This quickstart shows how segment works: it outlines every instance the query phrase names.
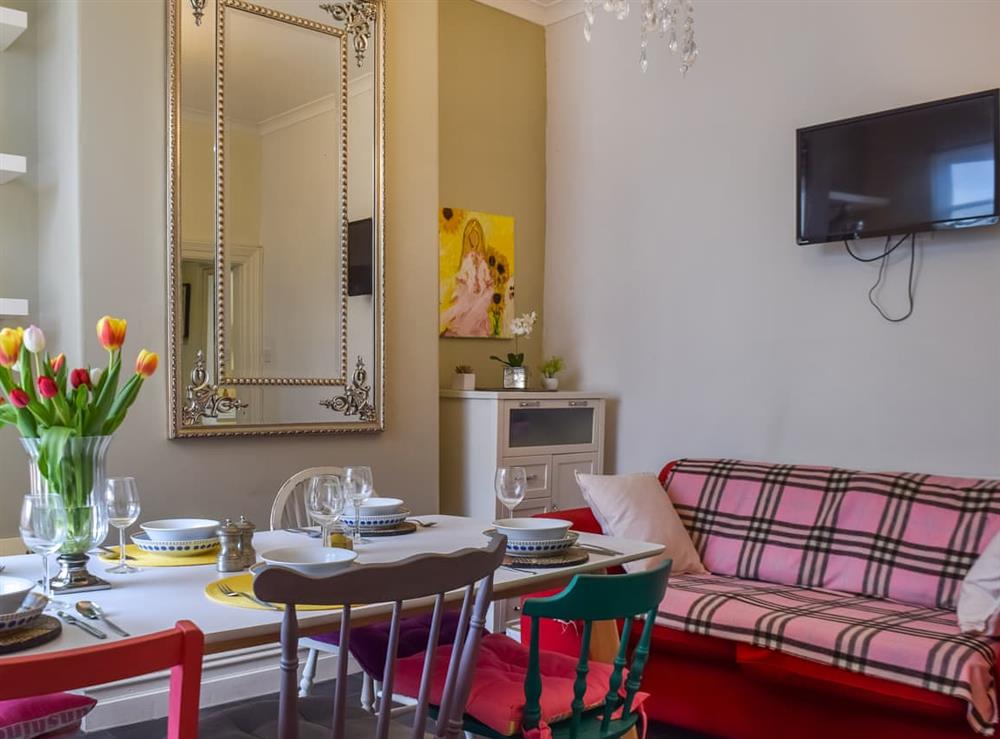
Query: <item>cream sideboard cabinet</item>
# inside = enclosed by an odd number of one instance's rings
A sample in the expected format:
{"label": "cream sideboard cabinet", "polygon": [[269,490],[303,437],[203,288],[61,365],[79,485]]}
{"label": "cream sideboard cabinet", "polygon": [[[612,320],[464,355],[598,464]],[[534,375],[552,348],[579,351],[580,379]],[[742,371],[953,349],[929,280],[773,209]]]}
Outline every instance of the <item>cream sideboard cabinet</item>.
{"label": "cream sideboard cabinet", "polygon": [[520,466],[526,469],[528,484],[525,499],[515,512],[515,516],[530,516],[541,512],[586,506],[575,479],[575,472],[603,473],[605,398],[602,394],[574,391],[552,392],[467,390],[443,390],[440,394],[441,512],[490,520],[508,515],[495,496],[494,476],[497,466]]}

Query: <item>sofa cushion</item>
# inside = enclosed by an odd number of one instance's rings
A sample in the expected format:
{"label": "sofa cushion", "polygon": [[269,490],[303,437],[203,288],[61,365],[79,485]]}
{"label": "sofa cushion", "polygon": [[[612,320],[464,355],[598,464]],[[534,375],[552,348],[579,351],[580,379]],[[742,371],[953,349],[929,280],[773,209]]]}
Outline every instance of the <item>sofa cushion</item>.
{"label": "sofa cushion", "polygon": [[652,569],[668,559],[672,560],[671,572],[675,574],[706,572],[686,530],[661,484],[653,474],[600,475],[578,474],[577,480],[583,495],[606,534],[614,537],[662,544],[665,548],[661,555],[624,564],[626,571],[637,572]]}
{"label": "sofa cushion", "polygon": [[981,733],[990,733],[997,718],[994,680],[999,642],[988,637],[973,637],[960,633],[955,612],[849,594],[714,575],[684,575],[672,578],[658,614],[658,624],[688,632],[729,639],[869,676],[923,688],[966,701],[970,725]]}
{"label": "sofa cushion", "polygon": [[837,468],[763,464],[729,460],[680,460],[667,475],[666,488],[707,569],[716,574],[829,589],[954,610],[963,578],[1000,526],[1000,482],[913,474],[859,472]]}

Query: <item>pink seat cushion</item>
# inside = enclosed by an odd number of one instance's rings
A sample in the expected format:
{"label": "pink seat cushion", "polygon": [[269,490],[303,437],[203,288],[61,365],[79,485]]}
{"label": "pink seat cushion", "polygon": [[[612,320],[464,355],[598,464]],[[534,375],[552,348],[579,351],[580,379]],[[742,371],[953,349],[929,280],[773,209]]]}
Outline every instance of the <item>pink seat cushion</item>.
{"label": "pink seat cushion", "polygon": [[78,728],[82,720],[98,702],[94,699],[86,696],[69,693],[53,693],[51,694],[19,699],[0,701],[0,739],[32,739],[36,737],[56,736]]}
{"label": "pink seat cushion", "polygon": [[[482,639],[467,707],[466,714],[501,734],[511,736],[520,733],[525,700],[524,686],[528,662],[528,648],[502,634],[487,634]],[[540,669],[543,688],[540,701],[543,723],[552,724],[570,716],[577,657],[541,650],[540,655]],[[424,654],[417,654],[398,661],[395,692],[412,697],[418,697]],[[602,705],[608,688],[612,665],[590,661],[584,702],[587,709]],[[433,678],[429,701],[436,706],[440,703],[452,649],[451,644],[437,648],[433,663]],[[633,704],[638,707],[647,696],[639,693]]]}

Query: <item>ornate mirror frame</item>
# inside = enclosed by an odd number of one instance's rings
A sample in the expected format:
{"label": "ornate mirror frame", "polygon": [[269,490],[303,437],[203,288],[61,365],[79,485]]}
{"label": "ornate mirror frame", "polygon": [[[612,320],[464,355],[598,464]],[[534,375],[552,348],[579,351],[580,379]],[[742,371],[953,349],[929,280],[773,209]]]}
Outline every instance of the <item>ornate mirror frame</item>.
{"label": "ornate mirror frame", "polygon": [[[215,105],[216,243],[208,246],[214,251],[216,356],[207,361],[200,350],[190,377],[182,377],[182,300],[180,204],[182,143],[180,134],[181,14],[193,11],[196,25],[200,25],[205,0],[167,0],[168,106],[167,259],[168,413],[170,438],[360,432],[377,432],[385,429],[384,233],[385,209],[384,164],[385,122],[385,0],[351,0],[317,5],[340,27],[303,19],[242,0],[217,0],[215,49],[216,53]],[[225,13],[232,8],[334,36],[341,40],[342,150],[342,228],[340,250],[343,283],[340,322],[340,365],[338,377],[234,377],[225,375],[226,262],[224,157]],[[374,367],[366,368],[360,356],[352,370],[348,368],[347,275],[347,128],[346,117],[348,40],[359,67],[367,54],[373,57],[375,94],[373,246],[372,263],[372,302],[374,313]],[[247,424],[215,424],[202,422],[245,405],[224,392],[227,386],[261,387],[277,385],[298,386],[340,386],[340,390],[319,404],[342,417],[326,422]],[[215,372],[216,382],[211,382],[210,371]]]}

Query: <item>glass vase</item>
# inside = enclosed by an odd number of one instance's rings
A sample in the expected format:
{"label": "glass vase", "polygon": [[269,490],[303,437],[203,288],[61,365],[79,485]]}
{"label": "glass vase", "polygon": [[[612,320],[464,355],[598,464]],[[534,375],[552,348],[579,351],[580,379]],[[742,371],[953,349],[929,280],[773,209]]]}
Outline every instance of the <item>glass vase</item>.
{"label": "glass vase", "polygon": [[88,551],[103,543],[108,531],[108,519],[103,498],[106,479],[106,457],[112,436],[74,437],[67,440],[60,458],[48,460],[45,470],[39,466],[40,438],[21,438],[22,445],[30,457],[29,473],[32,493],[55,493],[61,497],[67,512],[67,537],[59,552],[60,572],[51,582],[53,592],[96,590],[109,588],[111,584],[87,571]]}

